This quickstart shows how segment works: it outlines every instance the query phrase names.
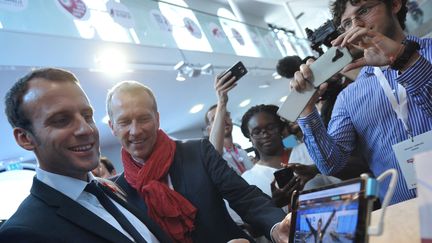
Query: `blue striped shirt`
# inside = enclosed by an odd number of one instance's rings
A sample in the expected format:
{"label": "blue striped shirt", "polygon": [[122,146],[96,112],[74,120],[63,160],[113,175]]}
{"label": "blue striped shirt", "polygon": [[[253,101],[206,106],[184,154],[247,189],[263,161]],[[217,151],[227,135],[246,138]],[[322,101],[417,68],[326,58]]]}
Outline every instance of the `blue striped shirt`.
{"label": "blue striped shirt", "polygon": [[[327,132],[316,110],[304,118],[299,118],[298,122],[304,134],[305,142],[309,152],[319,169],[324,174],[331,175],[337,172],[345,166],[348,157],[357,145],[359,146],[374,175],[378,176],[389,168],[396,168],[400,174],[391,204],[396,203],[416,197],[416,189],[408,189],[392,147],[395,144],[408,139],[408,134],[403,124],[398,118],[373,71],[373,67],[367,65],[360,72],[355,82],[351,84],[340,93],[334,107]],[[407,37],[419,43],[421,48],[419,52],[421,56],[413,66],[400,75],[390,68],[383,70],[385,76],[393,90],[397,90],[397,82],[406,88],[407,94],[409,114],[409,123],[413,136],[432,130],[432,39],[428,38],[422,39],[412,36]],[[380,186],[380,198],[382,201],[387,189],[389,179]]]}

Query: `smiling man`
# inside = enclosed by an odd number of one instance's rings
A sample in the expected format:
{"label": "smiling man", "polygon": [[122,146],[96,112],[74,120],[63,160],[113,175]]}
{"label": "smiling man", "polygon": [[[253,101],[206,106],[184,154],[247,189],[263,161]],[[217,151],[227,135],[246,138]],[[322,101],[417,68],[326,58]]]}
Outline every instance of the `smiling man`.
{"label": "smiling man", "polygon": [[[4,223],[0,229],[0,242],[160,242],[170,242],[169,238],[152,222],[143,214],[129,212],[130,208],[117,194],[107,188],[106,184],[97,182],[90,172],[99,163],[99,134],[93,119],[93,110],[86,95],[73,74],[64,70],[48,68],[33,71],[14,84],[7,94],[5,100],[7,117],[13,128],[13,134],[18,145],[27,150],[34,152],[39,163],[30,193],[12,217]],[[116,189],[115,185],[112,183],[108,187]]]}
{"label": "smiling man", "polygon": [[284,212],[273,205],[269,197],[261,192],[258,188],[249,185],[228,166],[221,156],[207,140],[174,141],[159,128],[159,115],[155,98],[151,90],[137,81],[125,81],[115,85],[107,94],[107,111],[110,118],[109,126],[122,145],[121,152],[124,171],[115,181],[124,189],[128,196],[128,201],[145,212],[154,220],[177,242],[225,242],[238,238],[250,238],[231,220],[224,203],[223,199],[227,200],[232,208],[246,221],[268,237],[272,236],[279,242],[286,242],[288,229],[286,221],[277,225],[285,216]]}

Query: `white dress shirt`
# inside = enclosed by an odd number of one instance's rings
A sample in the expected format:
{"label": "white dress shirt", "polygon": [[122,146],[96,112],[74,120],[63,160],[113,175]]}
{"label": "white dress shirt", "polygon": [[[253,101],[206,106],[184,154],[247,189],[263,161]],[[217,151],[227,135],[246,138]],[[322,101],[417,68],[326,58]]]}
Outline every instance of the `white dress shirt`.
{"label": "white dress shirt", "polygon": [[[48,172],[40,168],[36,168],[36,175],[37,179],[75,201],[102,219],[127,236],[130,240],[134,241],[132,237],[126,232],[112,215],[102,206],[94,195],[85,191],[84,190],[88,182],[66,176],[61,175]],[[154,243],[160,242],[156,238],[144,224],[138,218],[112,199],[110,199],[114,204],[126,217],[147,242]],[[90,172],[88,174],[89,182],[96,179]]]}

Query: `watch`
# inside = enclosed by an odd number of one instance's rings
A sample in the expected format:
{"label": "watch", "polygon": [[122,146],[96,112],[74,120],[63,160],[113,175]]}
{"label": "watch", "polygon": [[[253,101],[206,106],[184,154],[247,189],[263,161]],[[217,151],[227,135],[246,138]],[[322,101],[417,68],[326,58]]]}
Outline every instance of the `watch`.
{"label": "watch", "polygon": [[403,68],[408,62],[412,56],[416,51],[420,49],[420,45],[417,42],[406,39],[405,38],[402,42],[402,43],[405,47],[403,51],[396,59],[391,65],[390,67],[395,70],[399,70]]}

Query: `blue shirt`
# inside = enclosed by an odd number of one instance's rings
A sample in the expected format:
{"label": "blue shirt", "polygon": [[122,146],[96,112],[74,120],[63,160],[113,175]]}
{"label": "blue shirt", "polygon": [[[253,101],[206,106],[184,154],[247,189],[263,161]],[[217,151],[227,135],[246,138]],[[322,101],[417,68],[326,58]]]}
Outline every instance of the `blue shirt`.
{"label": "blue shirt", "polygon": [[[357,145],[359,146],[374,175],[378,176],[389,168],[396,168],[399,174],[394,196],[390,203],[393,204],[416,197],[416,189],[408,189],[392,147],[395,144],[408,139],[408,134],[403,124],[398,118],[373,71],[373,67],[367,65],[360,72],[355,82],[351,84],[340,93],[335,104],[327,132],[316,110],[304,118],[299,118],[298,122],[303,132],[306,145],[311,156],[322,173],[331,175],[337,172],[345,166],[348,157]],[[388,68],[382,71],[393,90],[397,90],[397,83],[401,84],[407,90],[409,125],[413,136],[432,130],[432,39],[428,38],[422,39],[409,35],[408,39],[416,41],[420,44],[420,57],[413,66],[400,75],[394,70]],[[380,188],[380,197],[382,201],[388,186],[388,179]]]}

